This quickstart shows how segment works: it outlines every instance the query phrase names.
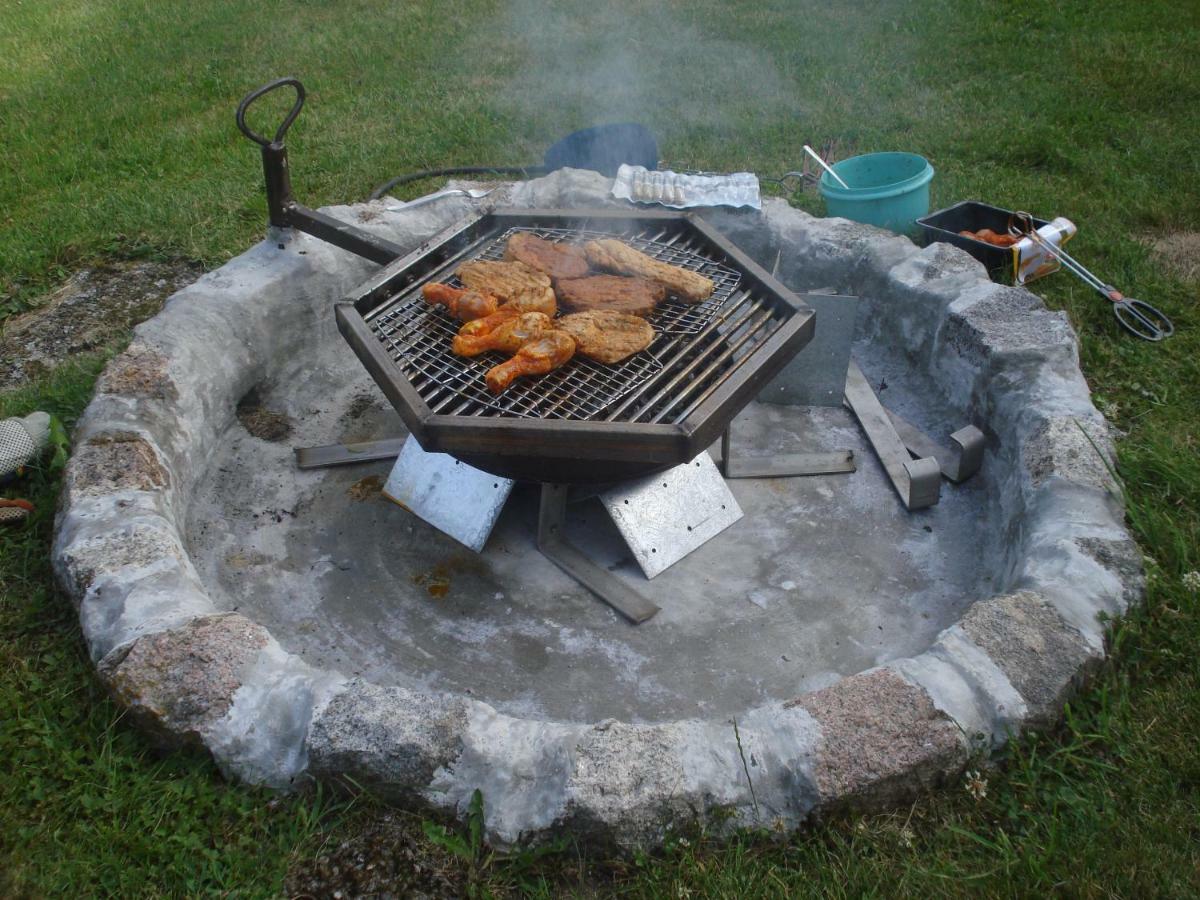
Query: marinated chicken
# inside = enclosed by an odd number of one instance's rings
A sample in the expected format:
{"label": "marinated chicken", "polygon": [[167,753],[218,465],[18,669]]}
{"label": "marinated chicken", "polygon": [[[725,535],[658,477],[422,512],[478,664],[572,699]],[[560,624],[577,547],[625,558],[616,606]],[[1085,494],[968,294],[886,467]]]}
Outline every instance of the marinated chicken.
{"label": "marinated chicken", "polygon": [[485,374],[485,381],[489,390],[497,394],[503,392],[520,376],[545,374],[565,364],[575,354],[576,346],[574,338],[565,331],[552,329],[543,332],[540,336],[521,347],[511,359],[492,368]]}
{"label": "marinated chicken", "polygon": [[471,290],[457,289],[449,285],[438,283],[431,283],[423,286],[422,293],[426,301],[431,305],[443,305],[452,316],[464,322],[480,319],[496,312],[500,302],[494,297]]}
{"label": "marinated chicken", "polygon": [[608,275],[595,275],[577,279],[563,279],[558,282],[558,293],[562,306],[570,312],[605,309],[641,316],[649,315],[657,305],[666,298],[667,292],[663,286],[647,279]]}
{"label": "marinated chicken", "polygon": [[594,310],[567,315],[555,320],[554,327],[570,334],[576,343],[578,354],[605,364],[615,364],[647,348],[654,341],[655,333],[652,327],[640,317],[610,310]]}
{"label": "marinated chicken", "polygon": [[504,305],[512,305],[524,312],[541,312],[552,317],[556,311],[556,303],[549,276],[521,262],[479,260],[465,263],[459,267],[456,274],[467,288],[496,297]]}
{"label": "marinated chicken", "polygon": [[582,277],[588,273],[590,267],[583,249],[575,245],[554,243],[527,232],[516,232],[510,236],[506,244],[505,259],[524,263],[554,279]]}
{"label": "marinated chicken", "polygon": [[501,324],[522,314],[520,310],[514,307],[503,305],[495,313],[466,323],[459,329],[458,334],[464,337],[476,337],[491,332]]}
{"label": "marinated chicken", "polygon": [[655,260],[614,238],[587,242],[584,248],[589,261],[598,268],[608,271],[650,279],[666,288],[669,293],[686,302],[694,303],[707,299],[712,293],[715,286],[711,280],[694,272]]}
{"label": "marinated chicken", "polygon": [[496,350],[510,354],[516,353],[525,344],[536,339],[550,328],[550,318],[543,313],[521,313],[518,317],[506,320],[490,331],[479,335],[457,335],[451,347],[455,353],[462,356],[475,356],[490,350]]}

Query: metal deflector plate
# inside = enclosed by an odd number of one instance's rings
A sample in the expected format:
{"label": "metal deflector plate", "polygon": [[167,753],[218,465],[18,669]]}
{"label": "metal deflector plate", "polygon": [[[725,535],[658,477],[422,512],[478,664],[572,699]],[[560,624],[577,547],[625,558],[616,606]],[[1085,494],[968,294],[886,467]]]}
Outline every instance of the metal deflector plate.
{"label": "metal deflector plate", "polygon": [[383,490],[385,496],[404,507],[429,524],[476,552],[481,552],[514,486],[513,480],[492,475],[462,463],[447,454],[425,452],[414,438],[408,437]]}
{"label": "metal deflector plate", "polygon": [[647,578],[654,577],[702,545],[741,518],[743,513],[710,456],[705,451],[691,462],[677,466],[665,472],[624,483],[600,494],[599,498],[615,523]]}

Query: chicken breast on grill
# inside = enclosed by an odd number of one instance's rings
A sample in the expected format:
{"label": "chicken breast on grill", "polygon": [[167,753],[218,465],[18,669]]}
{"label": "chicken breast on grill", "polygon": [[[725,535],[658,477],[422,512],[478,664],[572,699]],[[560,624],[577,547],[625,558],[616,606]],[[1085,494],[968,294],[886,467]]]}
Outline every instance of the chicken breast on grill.
{"label": "chicken breast on grill", "polygon": [[598,268],[617,273],[649,279],[665,287],[669,293],[686,302],[695,303],[706,299],[712,294],[715,287],[713,281],[697,273],[656,260],[615,239],[603,239],[589,242],[584,247],[589,261]]}
{"label": "chicken breast on grill", "polygon": [[656,305],[664,300],[667,292],[664,287],[647,279],[608,275],[596,275],[577,279],[563,279],[558,282],[558,293],[562,306],[571,312],[606,309],[634,315],[645,316],[653,312]]}
{"label": "chicken breast on grill", "polygon": [[586,255],[580,246],[551,242],[528,232],[514,232],[506,243],[505,260],[522,262],[554,279],[582,277],[587,274],[590,268]]}
{"label": "chicken breast on grill", "polygon": [[637,316],[610,310],[593,310],[566,315],[554,321],[554,328],[568,332],[576,342],[578,354],[605,364],[615,364],[649,347],[655,338],[655,331],[645,320]]}
{"label": "chicken breast on grill", "polygon": [[466,287],[477,292],[494,296],[504,305],[516,305],[523,312],[541,312],[552,317],[556,311],[555,297],[549,276],[521,262],[478,260],[460,265],[456,274]]}

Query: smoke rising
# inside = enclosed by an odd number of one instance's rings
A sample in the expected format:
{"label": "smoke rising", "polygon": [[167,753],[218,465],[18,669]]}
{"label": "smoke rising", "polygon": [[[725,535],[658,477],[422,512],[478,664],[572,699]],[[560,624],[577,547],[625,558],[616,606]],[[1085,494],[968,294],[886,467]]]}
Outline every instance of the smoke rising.
{"label": "smoke rising", "polygon": [[494,20],[480,25],[468,43],[468,58],[475,57],[488,72],[490,102],[499,114],[524,122],[531,139],[546,141],[582,126],[632,120],[647,125],[663,143],[684,135],[702,139],[742,133],[748,123],[794,121],[801,111],[796,86],[781,74],[770,56],[755,47],[712,34],[712,17],[694,22],[684,18],[698,15],[696,6],[600,2],[540,3],[529,0],[512,0]]}

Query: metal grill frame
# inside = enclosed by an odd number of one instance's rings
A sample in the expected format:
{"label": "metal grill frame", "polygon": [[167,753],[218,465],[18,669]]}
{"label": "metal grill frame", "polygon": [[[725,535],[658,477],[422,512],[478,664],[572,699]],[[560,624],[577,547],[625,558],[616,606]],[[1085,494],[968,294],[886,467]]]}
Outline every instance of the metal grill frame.
{"label": "metal grill frame", "polygon": [[[733,418],[811,340],[815,323],[812,309],[705,221],[689,213],[646,210],[497,209],[461,221],[382,269],[335,305],[338,329],[400,415],[406,427],[426,451],[448,453],[476,467],[508,477],[554,483],[594,483],[617,480],[690,461],[718,438]],[[370,320],[403,292],[415,290],[428,281],[443,279],[461,262],[477,257],[490,241],[516,226],[604,232],[617,236],[632,230],[659,228],[695,245],[692,250],[740,274],[738,289],[698,334],[660,335],[681,346],[675,360],[638,389],[637,396],[659,404],[637,407],[648,421],[628,421],[618,400],[608,420],[448,414],[433,410],[371,329]],[[671,408],[672,397],[686,390],[699,391],[678,409]],[[755,334],[769,324],[765,339],[753,340]]]}

